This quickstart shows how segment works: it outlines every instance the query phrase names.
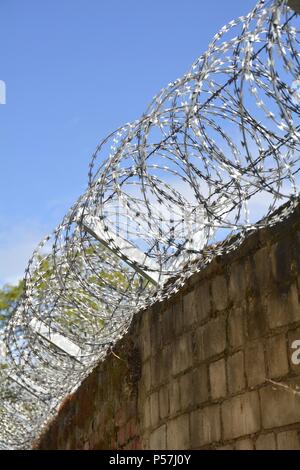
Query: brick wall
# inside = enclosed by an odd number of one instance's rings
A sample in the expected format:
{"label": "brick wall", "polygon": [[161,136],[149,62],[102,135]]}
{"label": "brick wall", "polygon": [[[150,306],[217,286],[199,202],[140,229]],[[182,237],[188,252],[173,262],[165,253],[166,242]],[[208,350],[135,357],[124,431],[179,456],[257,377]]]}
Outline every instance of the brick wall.
{"label": "brick wall", "polygon": [[241,247],[233,253],[217,259],[206,269],[189,280],[182,291],[168,301],[158,304],[136,316],[128,334],[117,344],[115,349],[89,376],[74,395],[68,397],[62,405],[56,418],[35,444],[35,449],[228,449],[300,449],[300,396],[296,389],[300,384],[300,366],[291,364],[292,342],[300,337],[300,207],[288,219],[272,228],[262,230],[248,237]]}

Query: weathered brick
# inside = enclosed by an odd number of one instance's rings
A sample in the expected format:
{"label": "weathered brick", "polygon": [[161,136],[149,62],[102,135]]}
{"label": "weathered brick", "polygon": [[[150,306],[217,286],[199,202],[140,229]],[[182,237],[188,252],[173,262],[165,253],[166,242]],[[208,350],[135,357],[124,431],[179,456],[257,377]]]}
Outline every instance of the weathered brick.
{"label": "weathered brick", "polygon": [[211,363],[209,366],[210,386],[212,399],[217,399],[226,396],[227,391],[226,380],[226,367],[225,360],[221,358],[221,360]]}
{"label": "weathered brick", "polygon": [[245,367],[248,385],[249,387],[253,387],[266,381],[266,376],[264,354],[264,347],[263,343],[259,341],[255,341],[247,345],[245,352]]}
{"label": "weathered brick", "polygon": [[141,348],[141,358],[142,362],[146,361],[150,356],[151,352],[150,328],[149,319],[149,311],[145,311],[142,315],[141,330],[139,337]]}
{"label": "weathered brick", "polygon": [[[264,428],[267,429],[296,423],[300,421],[300,395],[296,395],[291,391],[285,389],[279,386],[278,387],[270,385],[260,390],[261,403],[262,419]],[[295,385],[296,381],[288,381],[283,383],[291,386]]]}
{"label": "weathered brick", "polygon": [[291,275],[292,267],[292,258],[291,241],[287,236],[272,246],[270,251],[272,271],[275,281],[283,286],[289,279]]}
{"label": "weathered brick", "polygon": [[266,344],[267,360],[268,374],[270,378],[274,378],[283,376],[288,374],[289,368],[287,354],[287,348],[286,339],[284,335],[278,335],[268,339]]}
{"label": "weathered brick", "polygon": [[141,437],[141,445],[140,449],[142,450],[146,450],[150,448],[149,436],[145,434],[145,435]]}
{"label": "weathered brick", "polygon": [[167,430],[166,425],[163,425],[152,433],[151,432],[149,441],[150,445],[150,449],[148,450],[166,450],[167,448],[167,441],[166,436],[167,438],[166,428]]}
{"label": "weathered brick", "polygon": [[150,401],[150,397],[149,397],[145,399],[145,401],[144,406],[140,407],[142,408],[142,414],[143,426],[146,430],[147,429],[151,426],[151,410]]}
{"label": "weathered brick", "polygon": [[256,296],[248,298],[247,309],[247,334],[249,339],[253,339],[263,337],[267,329],[266,308],[262,303],[260,298]]}
{"label": "weathered brick", "polygon": [[300,450],[300,431],[292,430],[291,431],[287,431],[279,433],[277,437],[278,450]]}
{"label": "weathered brick", "polygon": [[191,440],[192,448],[196,448],[200,447],[216,442],[220,441],[221,437],[221,430],[220,409],[220,405],[213,405],[200,410],[197,410],[191,413]]}
{"label": "weathered brick", "polygon": [[[132,442],[132,446],[133,450],[141,450],[143,449],[142,445],[142,441],[140,437],[136,437]],[[112,449],[114,449],[117,447],[113,446]]]}
{"label": "weathered brick", "polygon": [[[133,399],[132,395],[128,397],[128,398],[123,404],[123,406],[126,402],[126,412],[127,418],[136,418],[136,401],[137,400]],[[115,399],[115,404],[116,402],[119,407],[120,403],[119,397],[118,395]]]}
{"label": "weathered brick", "polygon": [[[120,427],[124,424],[125,424],[127,417],[124,408],[119,408],[115,415],[115,421],[117,426]],[[101,414],[97,414],[94,419],[94,428],[97,429],[101,426],[101,422],[102,416]]]}
{"label": "weathered brick", "polygon": [[224,317],[219,317],[212,320],[203,326],[197,329],[195,333],[195,339],[198,359],[201,361],[211,358],[221,353],[225,350],[226,346],[226,323]]}
{"label": "weathered brick", "polygon": [[192,325],[197,322],[197,301],[195,297],[195,292],[194,290],[184,296],[183,299],[183,318],[184,324],[188,326]]}
{"label": "weathered brick", "polygon": [[167,425],[167,450],[186,450],[190,448],[189,422],[189,418],[188,414],[180,416],[177,418],[168,422]]}
{"label": "weathered brick", "polygon": [[169,397],[169,386],[167,385],[159,389],[159,402],[160,418],[162,419],[166,418],[169,414],[170,410]]}
{"label": "weathered brick", "polygon": [[164,383],[168,380],[171,375],[172,365],[172,345],[168,345],[163,348],[163,349],[158,357],[160,357],[160,361],[157,365],[158,369],[158,374],[159,384],[163,384]]}
{"label": "weathered brick", "polygon": [[174,345],[173,349],[172,364],[172,370],[174,375],[182,372],[189,368],[193,365],[193,356],[192,337],[190,333],[188,333],[183,335],[178,339]]}
{"label": "weathered brick", "polygon": [[159,422],[159,399],[158,392],[155,392],[150,395],[150,405],[151,421],[151,425],[152,427],[156,426]]}
{"label": "weathered brick", "polygon": [[230,451],[234,450],[234,446],[229,444],[228,445],[224,445],[216,448],[217,451]]}
{"label": "weathered brick", "polygon": [[185,410],[191,406],[193,405],[193,371],[187,373],[180,377],[179,381],[180,387],[181,410]]}
{"label": "weathered brick", "polygon": [[183,308],[183,301],[181,296],[172,306],[173,315],[174,321],[174,330],[176,335],[180,335],[182,332],[184,328]]}
{"label": "weathered brick", "polygon": [[252,439],[243,439],[238,441],[237,440],[235,447],[236,450],[244,451],[249,450],[254,450],[254,446],[252,441],[250,440]]}
{"label": "weathered brick", "polygon": [[150,326],[150,335],[151,355],[153,356],[159,352],[162,347],[163,343],[162,338],[161,313],[157,311],[157,308],[155,311],[151,311],[151,314],[149,318]]}
{"label": "weathered brick", "polygon": [[136,437],[139,431],[139,428],[136,417],[134,417],[129,420],[127,424],[127,432],[129,437],[131,438]]}
{"label": "weathered brick", "polygon": [[146,362],[142,365],[141,380],[144,385],[146,393],[150,391],[151,387],[151,364],[149,359],[147,362]]}
{"label": "weathered brick", "polygon": [[246,297],[247,283],[246,267],[245,263],[237,262],[239,263],[233,263],[230,270],[229,289],[230,298],[235,302],[244,301]]}
{"label": "weathered brick", "polygon": [[205,365],[201,365],[201,366],[194,370],[187,373],[180,378],[180,389],[181,409],[185,409],[191,406],[196,406],[208,400],[208,384],[207,369]]}
{"label": "weathered brick", "polygon": [[269,296],[265,300],[267,311],[268,324],[271,329],[283,326],[300,320],[300,306],[297,285],[296,284],[292,284],[288,292],[274,292]]}
{"label": "weathered brick", "polygon": [[276,450],[276,444],[275,437],[273,433],[268,433],[270,434],[263,434],[259,435],[256,441],[255,448],[256,446],[256,450]]}
{"label": "weathered brick", "polygon": [[269,247],[263,247],[254,254],[255,277],[257,281],[257,286],[260,292],[260,293],[264,294],[270,291],[273,283],[272,272],[271,268],[270,263],[266,262],[269,258]]}
{"label": "weathered brick", "polygon": [[151,378],[151,387],[153,388],[157,388],[161,383],[161,378],[162,376],[160,366],[162,358],[162,356],[161,352],[153,356],[152,356],[150,360]]}
{"label": "weathered brick", "polygon": [[163,345],[166,345],[172,342],[175,335],[175,328],[174,324],[175,324],[174,312],[172,306],[169,306],[163,313],[161,321],[162,331],[162,337]]}
{"label": "weathered brick", "polygon": [[237,307],[230,312],[228,320],[228,329],[229,343],[230,347],[234,349],[242,346],[244,342],[244,327],[245,323],[246,315],[242,307]]}
{"label": "weathered brick", "polygon": [[89,450],[90,448],[89,443],[87,440],[84,444],[83,449],[85,450]]}
{"label": "weathered brick", "polygon": [[212,296],[213,300],[216,310],[220,311],[226,309],[228,304],[228,291],[226,278],[223,276],[218,276],[213,278],[212,283]]}
{"label": "weathered brick", "polygon": [[222,405],[222,420],[224,432],[224,438],[227,440],[245,436],[257,432],[260,428],[260,417],[259,400],[257,392],[253,391],[254,392],[249,392],[239,396],[234,397],[226,401]]}
{"label": "weathered brick", "polygon": [[180,393],[179,380],[173,380],[169,385],[169,399],[170,411],[171,415],[175,414],[176,413],[180,410]]}
{"label": "weathered brick", "polygon": [[228,358],[227,363],[227,369],[228,385],[229,393],[235,393],[241,391],[245,388],[245,381],[244,358],[244,354],[241,350]]}
{"label": "weathered brick", "polygon": [[210,285],[208,281],[205,281],[195,287],[195,296],[197,312],[198,320],[200,322],[206,321],[205,320],[210,316],[211,310]]}

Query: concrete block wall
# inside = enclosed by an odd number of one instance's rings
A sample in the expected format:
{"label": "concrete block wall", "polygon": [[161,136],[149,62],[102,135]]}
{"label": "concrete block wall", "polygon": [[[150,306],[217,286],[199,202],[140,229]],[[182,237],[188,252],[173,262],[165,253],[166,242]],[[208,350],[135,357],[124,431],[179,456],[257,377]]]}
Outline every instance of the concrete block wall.
{"label": "concrete block wall", "polygon": [[300,340],[300,210],[299,206],[289,218],[273,227],[261,230],[249,236],[235,252],[218,258],[206,269],[190,278],[182,290],[170,299],[138,314],[134,319],[129,332],[81,385],[77,392],[64,401],[54,421],[50,423],[34,447],[42,449],[221,449],[249,450],[276,449],[300,449],[300,366],[291,362],[293,341]]}

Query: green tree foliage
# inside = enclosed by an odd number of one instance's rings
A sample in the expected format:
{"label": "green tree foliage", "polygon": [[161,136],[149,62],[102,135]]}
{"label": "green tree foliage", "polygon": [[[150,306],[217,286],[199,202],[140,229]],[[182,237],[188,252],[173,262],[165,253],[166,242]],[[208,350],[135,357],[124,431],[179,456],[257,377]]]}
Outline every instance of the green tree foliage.
{"label": "green tree foliage", "polygon": [[[12,313],[16,306],[20,297],[21,297],[24,287],[24,281],[19,281],[18,285],[12,286],[14,285],[6,285],[0,289],[0,333],[2,332],[10,318]],[[4,371],[7,367],[5,356],[2,357],[2,353],[1,350],[3,346],[0,343],[0,377],[1,375],[1,371]],[[2,341],[2,336],[0,336],[0,341]]]}
{"label": "green tree foliage", "polygon": [[24,287],[24,281],[20,281],[16,286],[10,285],[6,285],[0,289],[0,329],[3,329],[7,323],[13,311],[16,306],[19,299],[22,294]]}
{"label": "green tree foliage", "polygon": [[[98,311],[101,315],[101,307],[103,299],[98,299],[78,286],[73,290],[69,285],[65,295],[65,299],[62,317],[55,320],[63,327],[82,328],[82,322],[85,320],[87,331],[89,327],[101,330],[105,324],[104,320],[94,314]],[[128,272],[126,266],[122,266],[122,271],[113,270],[105,272],[103,269],[99,273],[91,274],[87,280],[88,284],[100,289],[106,286],[109,286],[117,291],[126,293],[128,289],[139,291],[144,290],[149,288],[147,281],[140,278],[136,278],[129,283]],[[24,281],[22,280],[16,286],[6,285],[0,290],[0,331],[3,330],[10,318],[24,290]],[[37,268],[32,274],[31,281],[37,291],[41,293],[48,288],[55,273],[51,256],[39,256]],[[101,259],[109,258],[113,255],[102,246],[97,244],[89,247],[85,251],[85,257]],[[77,269],[81,267],[80,253],[75,251],[70,257],[76,265]],[[78,315],[78,309],[81,310],[82,315]],[[106,311],[110,307],[106,305]]]}

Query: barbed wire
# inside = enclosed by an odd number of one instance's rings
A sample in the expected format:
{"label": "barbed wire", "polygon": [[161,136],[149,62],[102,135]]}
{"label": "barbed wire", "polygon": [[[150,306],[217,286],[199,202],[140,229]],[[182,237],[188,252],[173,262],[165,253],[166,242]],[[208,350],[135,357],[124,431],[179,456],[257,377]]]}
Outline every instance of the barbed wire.
{"label": "barbed wire", "polygon": [[[88,189],[76,202],[53,233],[41,242],[33,254],[26,271],[24,293],[6,328],[5,337],[5,366],[1,370],[0,401],[0,448],[25,448],[30,446],[66,395],[75,389],[127,330],[134,313],[176,293],[192,274],[204,268],[214,257],[235,249],[250,231],[278,223],[292,211],[299,191],[300,173],[299,157],[300,133],[299,121],[300,81],[299,20],[300,0],[260,0],[249,14],[232,21],[218,32],[204,54],[194,63],[188,73],[165,88],[155,97],[142,118],[117,130],[100,143],[91,159]],[[281,212],[273,211],[286,201],[290,201]]]}

